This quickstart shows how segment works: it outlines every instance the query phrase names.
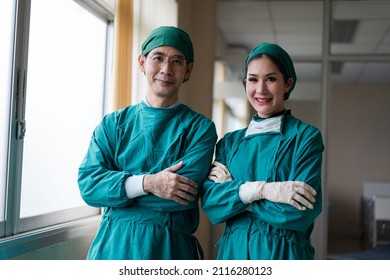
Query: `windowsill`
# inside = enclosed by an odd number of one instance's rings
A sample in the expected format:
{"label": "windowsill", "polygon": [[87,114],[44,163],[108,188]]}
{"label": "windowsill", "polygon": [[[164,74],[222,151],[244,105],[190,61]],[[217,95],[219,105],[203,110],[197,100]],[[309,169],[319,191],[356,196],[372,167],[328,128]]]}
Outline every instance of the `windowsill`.
{"label": "windowsill", "polygon": [[94,216],[52,226],[4,238],[0,238],[0,259],[11,259],[29,252],[35,250],[53,245],[61,242],[95,233],[98,227],[101,217],[100,215]]}

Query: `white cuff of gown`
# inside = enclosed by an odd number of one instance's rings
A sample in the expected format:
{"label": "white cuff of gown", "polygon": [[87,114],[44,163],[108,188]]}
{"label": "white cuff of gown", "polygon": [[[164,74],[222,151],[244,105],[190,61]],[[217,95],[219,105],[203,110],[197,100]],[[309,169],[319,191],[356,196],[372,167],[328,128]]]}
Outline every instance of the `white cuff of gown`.
{"label": "white cuff of gown", "polygon": [[261,186],[263,182],[258,182],[260,183],[254,182],[247,182],[243,184],[242,184],[239,189],[239,196],[241,200],[244,204],[249,204],[253,202],[254,201],[262,199],[262,197],[260,193],[260,186]]}
{"label": "white cuff of gown", "polygon": [[126,179],[125,182],[125,189],[128,197],[129,199],[148,194],[144,191],[143,186],[143,180],[145,175],[134,175],[136,176],[131,176]]}

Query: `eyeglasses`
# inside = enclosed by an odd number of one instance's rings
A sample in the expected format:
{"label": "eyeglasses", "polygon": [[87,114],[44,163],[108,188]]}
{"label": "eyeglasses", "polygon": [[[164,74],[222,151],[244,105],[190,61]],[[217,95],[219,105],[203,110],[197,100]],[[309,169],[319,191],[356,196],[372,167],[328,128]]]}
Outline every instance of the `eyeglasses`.
{"label": "eyeglasses", "polygon": [[156,67],[161,68],[167,63],[169,63],[170,67],[174,70],[183,70],[185,67],[187,62],[184,57],[178,56],[174,56],[170,57],[158,54],[150,56],[146,57],[151,59],[151,61],[152,65]]}

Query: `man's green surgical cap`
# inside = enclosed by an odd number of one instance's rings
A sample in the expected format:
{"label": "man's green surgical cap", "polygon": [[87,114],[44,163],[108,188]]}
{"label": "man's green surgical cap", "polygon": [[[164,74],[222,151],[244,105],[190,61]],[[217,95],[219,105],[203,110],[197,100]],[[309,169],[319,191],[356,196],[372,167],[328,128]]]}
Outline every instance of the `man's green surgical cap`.
{"label": "man's green surgical cap", "polygon": [[250,61],[257,56],[262,54],[266,54],[272,57],[277,60],[284,69],[287,74],[288,78],[293,78],[293,83],[289,91],[285,95],[284,99],[287,100],[294,88],[297,80],[297,78],[292,60],[288,53],[282,48],[278,45],[265,42],[261,43],[253,49],[246,59],[245,64],[245,72],[244,79],[246,79],[247,71],[247,67]]}
{"label": "man's green surgical cap", "polygon": [[187,62],[194,62],[194,54],[192,42],[188,34],[184,31],[176,27],[172,26],[161,26],[153,31],[143,43],[141,48],[143,56],[146,56],[149,52],[155,48],[162,46],[169,46],[175,48],[183,53]]}

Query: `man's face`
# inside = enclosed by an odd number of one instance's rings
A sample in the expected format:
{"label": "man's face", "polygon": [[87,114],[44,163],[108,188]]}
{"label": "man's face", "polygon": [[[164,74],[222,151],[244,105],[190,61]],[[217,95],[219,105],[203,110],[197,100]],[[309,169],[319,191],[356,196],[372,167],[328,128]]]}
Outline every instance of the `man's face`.
{"label": "man's face", "polygon": [[173,47],[165,46],[154,48],[146,57],[140,55],[139,59],[140,69],[146,76],[148,86],[147,99],[150,104],[155,107],[168,107],[175,103],[178,99],[179,90],[184,80],[189,79],[192,70],[193,64],[186,61],[183,53]]}

